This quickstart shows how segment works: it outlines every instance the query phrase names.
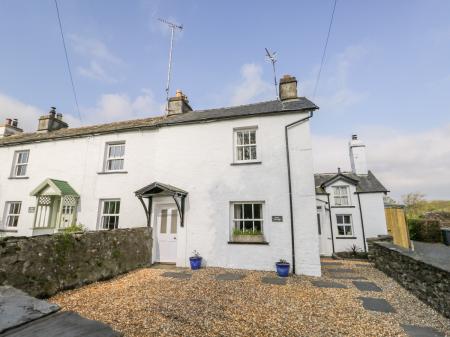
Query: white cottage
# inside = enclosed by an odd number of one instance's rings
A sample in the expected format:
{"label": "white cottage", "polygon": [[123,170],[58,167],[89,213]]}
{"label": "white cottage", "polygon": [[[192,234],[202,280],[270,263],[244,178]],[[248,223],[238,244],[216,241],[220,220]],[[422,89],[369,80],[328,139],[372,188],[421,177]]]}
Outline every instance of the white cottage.
{"label": "white cottage", "polygon": [[375,176],[372,172],[367,169],[365,147],[358,139],[357,135],[353,135],[349,145],[351,172],[341,172],[340,168],[337,173],[325,173],[315,174],[315,182],[317,199],[317,222],[320,241],[320,255],[329,256],[337,252],[351,251],[353,249],[366,252],[367,248],[366,239],[380,235],[387,235],[387,230],[383,198],[388,191]]}
{"label": "white cottage", "polygon": [[1,128],[0,149],[0,229],[4,235],[38,235],[52,233],[73,224],[81,224],[89,230],[147,226],[154,227],[153,261],[174,263],[178,266],[187,266],[193,249],[201,253],[207,266],[268,270],[273,270],[275,262],[281,258],[290,261],[296,274],[320,275],[319,245],[309,120],[318,107],[306,98],[297,96],[296,77],[286,76],[280,80],[280,99],[255,104],[208,110],[192,110],[186,97],[180,92],[169,100],[168,115],[157,117],[70,129],[55,109],[40,118],[37,133],[22,133],[15,122],[9,121]]}

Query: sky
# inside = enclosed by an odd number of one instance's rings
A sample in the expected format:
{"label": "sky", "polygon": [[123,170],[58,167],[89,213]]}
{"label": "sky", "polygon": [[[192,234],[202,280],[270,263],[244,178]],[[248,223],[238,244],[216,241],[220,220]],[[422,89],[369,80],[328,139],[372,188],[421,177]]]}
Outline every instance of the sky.
{"label": "sky", "polygon": [[277,52],[277,77],[287,73],[297,77],[300,96],[306,96],[320,106],[312,121],[315,172],[334,172],[338,167],[349,171],[348,141],[355,132],[367,147],[368,166],[391,192],[391,196],[398,200],[406,193],[422,192],[430,199],[450,199],[450,2],[445,0],[416,1],[412,0],[338,0],[324,64],[315,97],[314,91],[333,6],[333,0],[307,1],[158,1],[58,0],[59,8],[80,109],[78,114],[72,92],[56,12],[54,0],[1,0],[0,6],[0,121],[7,117],[18,118],[20,125],[27,131],[35,131],[38,117],[54,105],[71,127],[158,115],[164,110],[170,31],[156,19],[160,17],[183,25],[183,32],[176,33],[171,93],[180,88],[187,95],[194,110],[251,103],[275,98],[271,65],[265,58],[265,47]]}

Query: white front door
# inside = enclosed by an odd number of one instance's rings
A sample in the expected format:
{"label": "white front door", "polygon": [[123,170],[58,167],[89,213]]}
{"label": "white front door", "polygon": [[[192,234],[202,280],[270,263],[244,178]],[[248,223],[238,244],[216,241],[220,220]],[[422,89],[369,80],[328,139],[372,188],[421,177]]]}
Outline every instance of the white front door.
{"label": "white front door", "polygon": [[155,261],[160,262],[176,263],[177,247],[177,230],[179,219],[178,211],[176,205],[165,205],[157,208],[156,217],[156,240],[157,240]]}

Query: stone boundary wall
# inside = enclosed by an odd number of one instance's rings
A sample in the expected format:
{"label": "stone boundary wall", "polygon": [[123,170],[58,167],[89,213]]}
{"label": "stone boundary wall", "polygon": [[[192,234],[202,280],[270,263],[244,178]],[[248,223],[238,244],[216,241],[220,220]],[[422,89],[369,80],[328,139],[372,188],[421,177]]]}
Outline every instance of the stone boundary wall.
{"label": "stone boundary wall", "polygon": [[425,262],[421,260],[420,256],[415,255],[407,250],[394,245],[388,242],[381,242],[376,239],[368,239],[369,253],[369,260],[375,263],[375,267],[394,279],[405,288],[410,291],[421,300],[429,305],[446,317],[450,319],[450,271],[438,267]]}
{"label": "stone boundary wall", "polygon": [[152,244],[150,232],[147,227],[142,228],[120,229],[106,231],[97,231],[68,234],[59,234],[28,237],[12,237],[0,238],[0,285],[9,285],[20,289],[34,296],[42,298],[49,297],[61,290],[74,288],[86,284],[101,280],[105,280],[137,268],[150,265]]}

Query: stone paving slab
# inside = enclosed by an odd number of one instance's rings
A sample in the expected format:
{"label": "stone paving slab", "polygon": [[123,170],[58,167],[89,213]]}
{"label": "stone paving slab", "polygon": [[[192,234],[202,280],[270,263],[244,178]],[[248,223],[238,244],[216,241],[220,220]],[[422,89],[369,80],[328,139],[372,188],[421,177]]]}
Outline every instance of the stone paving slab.
{"label": "stone paving slab", "polygon": [[383,299],[367,297],[358,297],[358,299],[362,300],[364,309],[372,311],[374,311],[386,313],[392,313],[396,312],[394,308],[390,305],[390,303]]}
{"label": "stone paving slab", "polygon": [[228,281],[241,280],[246,277],[245,276],[245,275],[233,273],[222,273],[224,274],[220,274],[216,275],[215,279],[217,280],[224,281]]}
{"label": "stone paving slab", "polygon": [[354,270],[346,268],[330,268],[326,270],[329,272],[334,273],[338,272],[339,273],[354,273]]}
{"label": "stone paving slab", "polygon": [[366,280],[366,278],[361,276],[355,275],[345,275],[337,273],[329,273],[329,275],[331,278],[338,279],[358,280]]}
{"label": "stone paving slab", "polygon": [[435,329],[430,327],[426,327],[411,325],[401,325],[401,326],[408,335],[408,336],[413,337],[445,337],[445,335]]}
{"label": "stone paving slab", "polygon": [[3,334],[0,334],[0,337],[88,337],[118,337],[123,335],[115,331],[106,324],[84,318],[73,312],[59,312],[28,323],[8,331]]}
{"label": "stone paving slab", "polygon": [[286,278],[276,277],[262,277],[261,279],[262,283],[276,285],[286,285],[287,281],[287,279]]}
{"label": "stone paving slab", "polygon": [[340,266],[343,264],[340,262],[321,262],[321,265],[324,266]]}
{"label": "stone paving slab", "polygon": [[372,282],[358,281],[354,281],[352,282],[358,290],[363,291],[367,291],[382,292],[382,289]]}
{"label": "stone paving slab", "polygon": [[321,288],[334,288],[339,289],[337,288],[347,289],[347,286],[344,285],[336,282],[321,280],[317,280],[310,282],[315,286]]}
{"label": "stone paving slab", "polygon": [[0,333],[6,330],[37,319],[45,316],[57,311],[60,309],[58,305],[52,304],[42,300],[37,299],[28,295],[24,292],[15,288],[8,286],[0,286]]}
{"label": "stone paving slab", "polygon": [[183,272],[165,272],[161,274],[164,278],[165,277],[180,279],[190,279],[192,275],[192,274],[187,273]]}

